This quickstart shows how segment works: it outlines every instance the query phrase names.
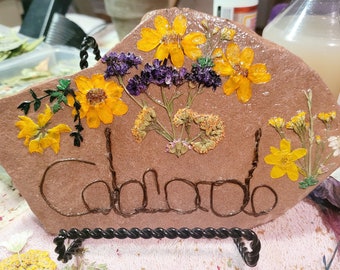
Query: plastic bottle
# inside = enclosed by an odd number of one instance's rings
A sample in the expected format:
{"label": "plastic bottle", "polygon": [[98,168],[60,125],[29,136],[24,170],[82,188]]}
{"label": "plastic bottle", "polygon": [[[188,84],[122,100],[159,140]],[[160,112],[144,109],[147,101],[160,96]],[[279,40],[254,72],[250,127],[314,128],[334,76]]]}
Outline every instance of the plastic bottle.
{"label": "plastic bottle", "polygon": [[340,5],[340,0],[295,0],[280,14],[263,29],[263,37],[283,46],[301,58],[311,67],[318,72],[321,77],[336,97],[338,97],[340,92],[340,23],[339,19]]}
{"label": "plastic bottle", "polygon": [[251,29],[255,31],[256,24],[257,12],[257,8],[260,0],[214,0],[213,7],[213,15],[225,18],[239,22]]}

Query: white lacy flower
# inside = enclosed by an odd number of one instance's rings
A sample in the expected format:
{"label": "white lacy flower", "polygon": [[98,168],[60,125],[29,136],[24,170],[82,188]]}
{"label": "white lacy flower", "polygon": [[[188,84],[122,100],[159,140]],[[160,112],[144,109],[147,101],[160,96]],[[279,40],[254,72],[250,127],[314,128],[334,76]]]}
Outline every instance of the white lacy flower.
{"label": "white lacy flower", "polygon": [[28,240],[32,235],[33,234],[32,231],[23,231],[23,232],[12,235],[8,241],[4,241],[0,242],[0,246],[6,247],[5,248],[9,251],[15,253],[17,253],[21,251],[26,244]]}
{"label": "white lacy flower", "polygon": [[334,150],[333,155],[335,157],[340,155],[340,136],[332,136],[328,138],[329,145],[328,146],[332,148]]}

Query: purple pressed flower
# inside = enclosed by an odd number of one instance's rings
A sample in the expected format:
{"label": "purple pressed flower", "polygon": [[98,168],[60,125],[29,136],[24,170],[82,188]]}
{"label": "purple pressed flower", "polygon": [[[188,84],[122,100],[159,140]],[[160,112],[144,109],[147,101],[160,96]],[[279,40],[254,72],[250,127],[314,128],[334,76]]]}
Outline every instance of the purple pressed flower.
{"label": "purple pressed flower", "polygon": [[186,78],[186,79],[190,81],[195,82],[206,87],[212,87],[214,91],[219,86],[221,86],[221,79],[219,75],[209,66],[203,67],[199,65],[196,65],[192,67],[191,73],[187,73]]}
{"label": "purple pressed flower", "polygon": [[147,64],[146,64],[143,72],[145,77],[147,76],[149,82],[158,85],[158,86],[169,87],[172,85],[179,86],[184,83],[186,73],[187,73],[185,68],[181,68],[179,71],[171,66],[167,66],[166,64],[166,60],[163,62],[157,59],[155,59],[152,64],[153,65]]}
{"label": "purple pressed flower", "polygon": [[136,75],[132,78],[130,78],[126,87],[127,90],[131,95],[136,96],[140,95],[141,93],[145,92],[148,86],[148,82],[143,79],[143,77]]}
{"label": "purple pressed flower", "polygon": [[106,79],[112,76],[124,76],[128,71],[131,67],[133,67],[137,68],[138,65],[141,64],[141,58],[136,56],[132,53],[122,53],[118,54],[115,52],[110,52],[110,53],[106,55],[102,58],[102,62],[107,64],[107,68],[104,74],[104,76]]}

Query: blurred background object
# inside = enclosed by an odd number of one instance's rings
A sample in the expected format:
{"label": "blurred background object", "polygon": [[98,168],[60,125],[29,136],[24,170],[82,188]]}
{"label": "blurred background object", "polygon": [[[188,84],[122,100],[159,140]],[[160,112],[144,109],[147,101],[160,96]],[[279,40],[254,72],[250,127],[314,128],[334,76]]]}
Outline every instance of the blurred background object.
{"label": "blurred background object", "polygon": [[161,9],[166,8],[170,6],[169,0],[115,0],[104,0],[105,5],[107,13],[111,16],[113,24],[115,25],[119,38],[121,39],[138,25],[142,17],[149,11],[157,9]]}
{"label": "blurred background object", "polygon": [[[149,11],[156,9],[176,6],[181,7],[187,7],[213,15],[213,10],[214,2],[221,2],[225,3],[249,1],[255,1],[253,0],[178,0],[69,0],[71,4],[63,3],[64,0],[57,0],[54,2],[60,2],[67,10],[66,17],[71,14],[84,15],[84,18],[98,18],[108,23],[116,24],[116,28],[120,38],[133,29],[137,25],[144,14]],[[25,19],[34,0],[0,0],[0,24],[12,27],[21,25]],[[269,16],[273,6],[279,3],[291,1],[277,0],[258,0],[256,22],[256,32],[261,34],[268,21]],[[64,14],[64,10],[56,12]],[[41,0],[42,3],[47,0]],[[78,25],[83,28],[82,24]]]}
{"label": "blurred background object", "polygon": [[20,25],[22,21],[22,15],[24,12],[23,6],[21,0],[0,0],[0,24],[12,27]]}
{"label": "blurred background object", "polygon": [[263,31],[263,37],[281,45],[304,60],[308,65],[316,71],[331,90],[334,96],[338,98],[340,91],[340,76],[338,75],[340,68],[340,17],[339,13],[340,9],[340,0],[322,0],[318,1],[312,0],[295,0],[290,3],[286,9],[277,16],[267,25]]}

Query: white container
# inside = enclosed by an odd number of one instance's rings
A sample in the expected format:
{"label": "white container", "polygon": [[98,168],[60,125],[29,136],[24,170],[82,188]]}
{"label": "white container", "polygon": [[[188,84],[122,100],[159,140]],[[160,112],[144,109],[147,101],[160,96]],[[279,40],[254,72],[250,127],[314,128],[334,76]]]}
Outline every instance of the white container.
{"label": "white container", "polygon": [[257,8],[260,0],[214,0],[213,5],[213,15],[231,20],[236,21],[240,23],[253,30],[255,30],[256,26],[257,12]]}
{"label": "white container", "polygon": [[[0,63],[0,99],[17,94],[26,88],[41,82],[55,77],[66,76],[74,73],[80,70],[79,64],[80,60],[79,54],[79,50],[75,48],[61,45],[53,46],[44,43],[43,50],[36,50],[4,61]],[[42,62],[46,62],[46,73],[42,76],[36,76],[34,71],[36,67],[40,65]],[[96,61],[89,57],[89,65],[93,65]],[[33,77],[29,77],[31,74]]]}
{"label": "white container", "polygon": [[283,46],[290,51],[300,57],[312,68],[319,73],[319,74],[335,96],[340,98],[340,33],[340,24],[339,20],[340,0],[330,0],[326,1],[312,0],[296,0],[291,3],[287,9],[280,14],[270,23],[266,26],[263,32],[263,37]]}

